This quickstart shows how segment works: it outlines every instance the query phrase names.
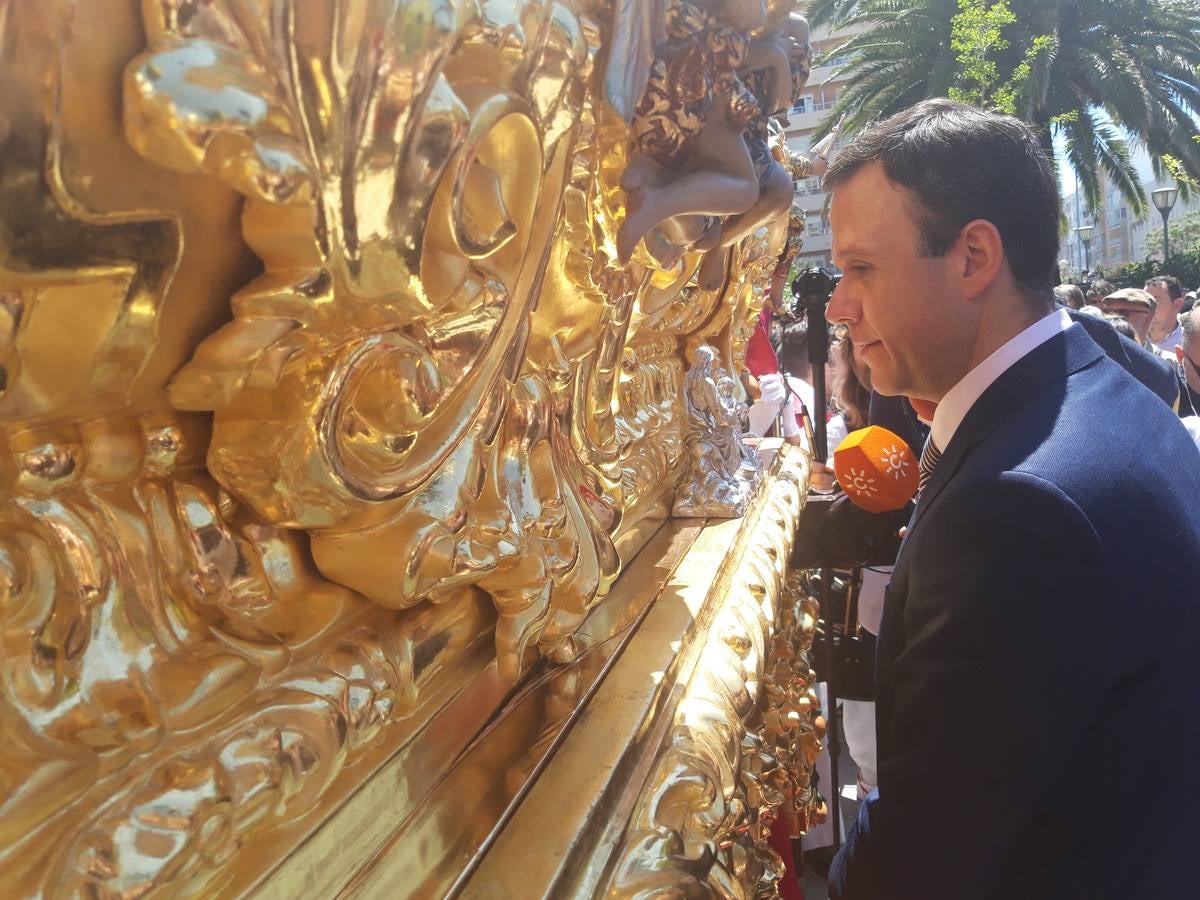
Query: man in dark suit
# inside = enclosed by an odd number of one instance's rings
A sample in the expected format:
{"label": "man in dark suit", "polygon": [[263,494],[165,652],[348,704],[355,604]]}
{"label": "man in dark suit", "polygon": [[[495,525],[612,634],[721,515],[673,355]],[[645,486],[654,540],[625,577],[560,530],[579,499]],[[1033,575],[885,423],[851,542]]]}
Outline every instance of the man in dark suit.
{"label": "man in dark suit", "polygon": [[1173,412],[1052,302],[1060,216],[1056,177],[1035,136],[1020,122],[941,99],[925,102],[863,133],[838,156],[825,180],[832,192],[833,257],[845,273],[828,309],[829,320],[846,324],[881,393],[907,396],[933,416],[922,458],[922,487],[889,588],[877,648],[878,789],[865,803],[830,873],[832,897],[914,899],[1196,897],[1193,857],[1200,840],[1200,714],[1200,655],[1194,647],[1200,626],[1200,455]]}

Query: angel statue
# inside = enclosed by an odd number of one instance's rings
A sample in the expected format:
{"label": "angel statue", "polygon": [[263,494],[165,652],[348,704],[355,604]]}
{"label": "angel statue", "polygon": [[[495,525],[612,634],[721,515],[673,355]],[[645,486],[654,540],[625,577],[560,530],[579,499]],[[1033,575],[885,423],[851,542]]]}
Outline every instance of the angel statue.
{"label": "angel statue", "polygon": [[[762,0],[662,0],[651,4],[617,3],[612,48],[605,77],[606,93],[615,110],[633,124],[637,150],[622,178],[628,213],[616,236],[619,259],[627,262],[640,240],[659,263],[668,268],[676,264],[684,249],[712,251],[701,268],[701,284],[718,282],[724,271],[728,246],[787,210],[792,197],[794,172],[785,165],[786,152],[773,152],[773,116],[786,112],[807,80],[812,58],[807,20],[793,11],[772,24]],[[805,163],[804,177],[824,172],[824,159]]]}

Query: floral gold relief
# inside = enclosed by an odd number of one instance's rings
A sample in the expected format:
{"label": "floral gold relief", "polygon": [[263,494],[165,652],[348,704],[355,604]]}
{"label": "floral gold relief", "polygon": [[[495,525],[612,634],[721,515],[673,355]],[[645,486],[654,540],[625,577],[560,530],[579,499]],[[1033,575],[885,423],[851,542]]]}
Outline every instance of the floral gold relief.
{"label": "floral gold relief", "polygon": [[[327,896],[371,893],[389,857],[422,877],[377,888],[389,896],[462,889],[627,651],[677,562],[713,523],[796,487],[799,462],[762,470],[740,439],[738,370],[788,225],[777,184],[789,161],[771,121],[808,73],[791,2],[649,0],[8,0],[0,8],[0,635],[0,893],[21,897]],[[720,744],[685,753],[752,759],[718,817],[753,852],[788,783],[805,781],[811,611],[797,600],[786,615],[739,581],[719,622],[696,621],[694,637],[718,662],[762,677],[697,701],[706,716],[733,715]],[[770,532],[772,586],[790,534],[793,497]],[[766,884],[766,869],[725,868],[723,878]],[[736,188],[715,209],[703,198],[722,177]],[[748,469],[734,498],[719,462]],[[691,497],[690,520],[671,521],[672,506]],[[626,861],[614,889],[642,878]]]}

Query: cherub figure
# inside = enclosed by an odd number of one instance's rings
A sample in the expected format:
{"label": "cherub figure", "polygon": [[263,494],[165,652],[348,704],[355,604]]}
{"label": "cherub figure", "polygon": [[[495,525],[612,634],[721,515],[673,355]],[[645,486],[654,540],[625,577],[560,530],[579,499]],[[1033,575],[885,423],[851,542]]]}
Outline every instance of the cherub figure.
{"label": "cherub figure", "polygon": [[[714,247],[706,256],[699,272],[699,286],[706,291],[718,288],[726,270],[729,248],[757,229],[787,212],[793,200],[796,181],[824,174],[828,167],[827,156],[840,131],[840,122],[826,139],[813,148],[813,157],[793,155],[788,150],[782,128],[775,116],[783,117],[804,87],[811,71],[812,54],[807,20],[797,13],[791,13],[782,31],[773,36],[774,46],[761,55],[767,66],[746,73],[746,80],[759,102],[762,114],[748,125],[744,137],[754,164],[758,193],[754,203],[746,210],[730,217],[720,227],[720,235]],[[785,89],[788,96],[782,107],[777,93]]]}
{"label": "cherub figure", "polygon": [[[621,180],[627,196],[627,216],[616,237],[619,259],[627,261],[639,241],[645,239],[649,252],[664,266],[674,265],[685,247],[702,250],[725,248],[786,209],[792,196],[792,177],[768,147],[771,116],[786,110],[807,79],[811,64],[808,25],[804,17],[792,12],[782,26],[754,38],[726,23],[754,21],[747,3],[723,5],[720,15],[689,0],[671,0],[665,15],[665,40],[657,47],[646,74],[644,91],[635,94],[640,70],[635,52],[623,77],[614,77],[612,63],[605,84],[616,109],[633,115],[639,150]],[[724,269],[725,249],[707,261],[701,282]],[[632,111],[628,108],[633,96],[640,98]],[[624,51],[620,42],[614,43],[614,54]]]}

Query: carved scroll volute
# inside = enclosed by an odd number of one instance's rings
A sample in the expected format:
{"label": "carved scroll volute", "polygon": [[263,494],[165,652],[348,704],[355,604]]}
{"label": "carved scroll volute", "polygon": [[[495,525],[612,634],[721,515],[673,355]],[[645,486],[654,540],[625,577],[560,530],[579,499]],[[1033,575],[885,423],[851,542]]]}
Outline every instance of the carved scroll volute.
{"label": "carved scroll volute", "polygon": [[[573,567],[581,542],[604,546],[608,537],[594,515],[572,518],[549,549],[543,538],[545,511],[512,507],[496,456],[512,435],[532,432],[504,425],[516,402],[543,405],[533,416],[557,421],[552,390],[514,393],[554,232],[569,156],[559,151],[578,117],[589,52],[576,16],[556,3],[328,2],[215,4],[181,14],[182,4],[148,5],[151,47],[126,70],[126,129],[130,140],[145,156],[172,167],[215,174],[246,195],[243,230],[266,270],[233,298],[234,320],[203,343],[170,386],[177,407],[215,411],[209,469],[222,484],[271,524],[311,531],[313,555],[323,574],[386,606],[405,607],[502,573],[533,553],[546,571]],[[556,486],[566,506],[586,507],[591,474]],[[567,439],[552,443],[559,479],[576,455]],[[593,600],[607,564],[594,569],[577,605]],[[508,452],[528,470],[531,446]],[[535,619],[544,624],[555,616],[543,603]]]}

